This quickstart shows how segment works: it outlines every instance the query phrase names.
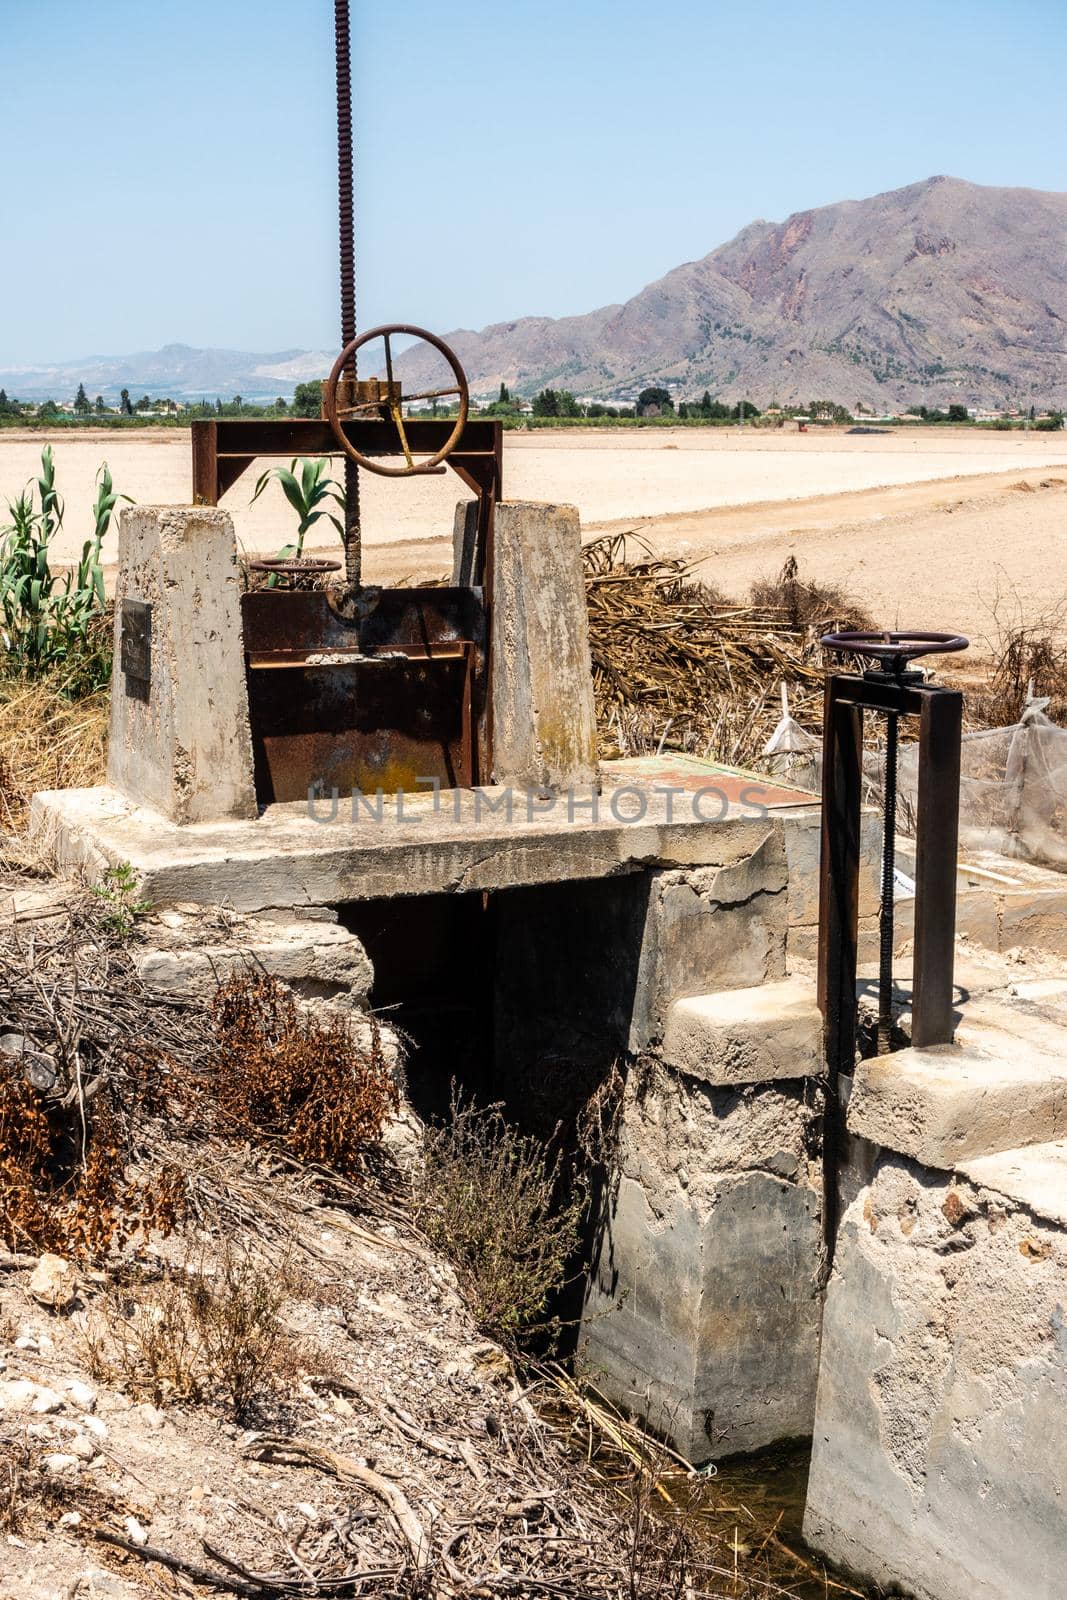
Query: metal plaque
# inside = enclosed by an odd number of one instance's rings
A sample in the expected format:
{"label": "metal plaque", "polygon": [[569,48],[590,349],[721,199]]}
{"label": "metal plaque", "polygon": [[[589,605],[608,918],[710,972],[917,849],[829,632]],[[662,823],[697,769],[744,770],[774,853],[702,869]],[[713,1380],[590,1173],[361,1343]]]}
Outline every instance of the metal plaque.
{"label": "metal plaque", "polygon": [[120,641],[120,667],[127,679],[132,679],[137,685],[148,685],[151,678],[152,607],[150,603],[127,599],[122,602]]}

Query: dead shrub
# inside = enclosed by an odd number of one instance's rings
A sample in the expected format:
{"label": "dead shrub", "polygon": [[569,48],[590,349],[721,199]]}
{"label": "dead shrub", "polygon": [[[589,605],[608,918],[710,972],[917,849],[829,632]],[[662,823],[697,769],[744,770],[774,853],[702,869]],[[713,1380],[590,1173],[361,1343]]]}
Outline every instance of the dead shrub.
{"label": "dead shrub", "polygon": [[221,1131],[252,1139],[276,1141],[301,1161],[327,1166],[347,1177],[358,1172],[367,1145],[379,1141],[386,1119],[399,1108],[398,1090],[383,1051],[381,1033],[373,1018],[362,1019],[366,1040],[359,1038],[353,1024],[343,1017],[323,1023],[300,1012],[290,992],[273,977],[261,974],[237,977],[220,988],[212,1009],[218,1045],[208,1088],[221,1120]]}
{"label": "dead shrub", "polygon": [[[0,1430],[0,1530],[17,1541],[18,1536],[54,1527],[58,1517],[74,1503],[75,1487],[72,1483],[48,1472],[43,1463],[44,1448],[23,1434]],[[77,1498],[84,1503],[86,1492],[81,1486]]]}
{"label": "dead shrub", "polygon": [[148,1104],[149,1095],[137,1093],[133,1085],[153,1077],[161,1061],[150,1053],[128,1061],[123,1080],[98,1079],[91,1100],[83,1093],[70,1096],[35,1087],[28,1075],[26,1056],[0,1049],[0,1239],[14,1249],[47,1250],[83,1258],[96,1258],[140,1229],[170,1231],[182,1209],[182,1184],[174,1168],[164,1161],[153,1173],[131,1175],[132,1141],[127,1114],[132,1104],[134,1115]]}
{"label": "dead shrub", "polygon": [[871,618],[854,599],[838,586],[821,584],[817,580],[800,578],[797,558],[791,554],[776,577],[756,580],[750,587],[750,600],[754,607],[779,613],[783,623],[792,629],[811,628],[819,632],[871,629],[874,625]]}
{"label": "dead shrub", "polygon": [[477,1325],[490,1337],[513,1346],[551,1329],[544,1316],[550,1296],[564,1285],[569,1260],[577,1246],[582,1198],[561,1195],[560,1164],[547,1143],[518,1132],[505,1121],[499,1106],[477,1107],[454,1096],[449,1121],[426,1129],[423,1165],[416,1182],[415,1214],[430,1243],[452,1263]]}
{"label": "dead shrub", "polygon": [[116,1383],[129,1393],[160,1406],[182,1402],[224,1405],[239,1422],[282,1390],[298,1368],[300,1347],[286,1327],[281,1315],[291,1287],[287,1261],[267,1265],[231,1241],[224,1241],[212,1263],[201,1257],[164,1269],[160,1277],[110,1289],[82,1333],[83,1344],[91,1374],[96,1380]]}
{"label": "dead shrub", "polygon": [[1051,613],[1027,623],[1019,622],[1002,627],[994,642],[991,670],[984,686],[967,690],[968,719],[984,727],[1007,727],[1019,721],[1031,690],[1037,696],[1050,698],[1047,714],[1061,725],[1067,718],[1067,648],[1064,643],[1063,617]]}

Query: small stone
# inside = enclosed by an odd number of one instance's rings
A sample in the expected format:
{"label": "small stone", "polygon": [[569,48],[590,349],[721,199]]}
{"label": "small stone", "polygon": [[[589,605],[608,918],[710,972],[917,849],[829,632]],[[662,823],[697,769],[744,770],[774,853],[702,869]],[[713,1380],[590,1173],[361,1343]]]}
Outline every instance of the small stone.
{"label": "small stone", "polygon": [[147,1532],[141,1523],[133,1515],[125,1517],[125,1526],[127,1535],[133,1543],[139,1546],[147,1545],[148,1537]]}
{"label": "small stone", "polygon": [[38,1350],[38,1344],[37,1337],[33,1334],[22,1333],[14,1342],[14,1348],[19,1350],[37,1352]]}
{"label": "small stone", "polygon": [[64,1404],[62,1397],[49,1388],[41,1386],[35,1386],[37,1392],[32,1401],[31,1408],[33,1412],[40,1414],[48,1414],[61,1410]]}
{"label": "small stone", "polygon": [[355,1410],[347,1400],[341,1396],[334,1396],[332,1401],[333,1409],[336,1415],[343,1418],[351,1418],[355,1416]]}
{"label": "small stone", "polygon": [[78,1460],[74,1455],[67,1453],[51,1453],[43,1457],[43,1464],[46,1470],[50,1475],[57,1476],[71,1475],[78,1472],[80,1464]]}
{"label": "small stone", "polygon": [[87,1415],[82,1418],[82,1426],[91,1434],[98,1439],[105,1439],[109,1436],[107,1427],[99,1418]]}
{"label": "small stone", "polygon": [[146,1424],[152,1431],[161,1431],[168,1422],[165,1413],[150,1403],[145,1402],[135,1406],[134,1411]]}
{"label": "small stone", "polygon": [[0,1382],[0,1412],[22,1412],[32,1410],[39,1412],[47,1412],[60,1409],[63,1401],[50,1390],[44,1389],[27,1379],[11,1379]]}
{"label": "small stone", "polygon": [[96,1446],[87,1434],[79,1433],[72,1438],[66,1441],[66,1451],[82,1462],[91,1462],[97,1454]]}
{"label": "small stone", "polygon": [[81,1512],[72,1511],[62,1514],[58,1520],[59,1526],[72,1527],[80,1526],[83,1520]]}
{"label": "small stone", "polygon": [[42,1254],[27,1286],[29,1295],[43,1306],[56,1311],[66,1310],[72,1303],[76,1294],[76,1276],[72,1264],[51,1252]]}
{"label": "small stone", "polygon": [[89,1385],[79,1380],[73,1379],[65,1382],[61,1385],[63,1392],[80,1410],[90,1411],[95,1408],[97,1400],[96,1391]]}

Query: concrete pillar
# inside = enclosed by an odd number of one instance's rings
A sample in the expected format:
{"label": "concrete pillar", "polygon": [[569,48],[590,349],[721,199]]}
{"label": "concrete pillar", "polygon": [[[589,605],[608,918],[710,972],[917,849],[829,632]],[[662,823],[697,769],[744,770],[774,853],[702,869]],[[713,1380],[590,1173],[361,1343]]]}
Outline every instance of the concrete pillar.
{"label": "concrete pillar", "polygon": [[826,1300],[816,1422],[804,1531],[812,1546],[862,1577],[925,1600],[1057,1600],[1064,1594],[1067,1519],[1067,1150],[1058,1142],[967,1162],[952,1176],[887,1154],[844,1214]]}
{"label": "concrete pillar", "polygon": [[694,1462],[761,1447],[809,1432],[813,1423],[819,1335],[821,1168],[816,1158],[822,1103],[807,1081],[822,1071],[821,1025],[811,981],[784,977],[788,920],[786,862],[781,826],[752,826],[721,865],[650,872],[636,972],[631,984],[628,1044],[631,1057],[619,1120],[615,1169],[602,1197],[582,1318],[581,1357],[610,1399],[640,1414]]}
{"label": "concrete pillar", "polygon": [[121,512],[115,624],[115,668],[112,684],[108,780],[121,793],[179,823],[255,817],[256,804],[241,621],[236,545],[231,517],[217,508],[133,506]]}
{"label": "concrete pillar", "polygon": [[[493,774],[495,783],[557,790],[590,786],[597,780],[596,734],[579,518],[575,507],[503,501],[496,508],[495,521],[491,649]],[[458,545],[463,546],[457,517]]]}

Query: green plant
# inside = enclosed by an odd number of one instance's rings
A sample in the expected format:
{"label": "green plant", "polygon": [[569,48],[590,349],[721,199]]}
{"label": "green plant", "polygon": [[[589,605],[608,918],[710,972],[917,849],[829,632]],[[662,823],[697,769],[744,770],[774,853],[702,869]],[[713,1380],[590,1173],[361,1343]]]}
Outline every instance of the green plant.
{"label": "green plant", "polygon": [[106,648],[99,625],[107,612],[100,550],[118,500],[130,497],[116,495],[106,462],[98,472],[93,535],[85,542],[76,568],[59,571],[53,566],[52,547],[63,525],[64,505],[56,485],[52,446],[43,447],[40,473],[8,507],[9,522],[0,532],[0,640],[6,649],[8,669],[32,677],[59,671],[68,673],[72,698],[105,685],[110,674],[110,653]]}
{"label": "green plant", "polygon": [[429,1241],[451,1261],[478,1326],[491,1337],[511,1346],[545,1329],[545,1312],[550,1296],[564,1285],[568,1263],[577,1245],[582,1198],[574,1195],[560,1199],[560,1166],[546,1143],[517,1131],[504,1120],[500,1107],[464,1104],[454,1092],[449,1121],[426,1130],[423,1167],[416,1181],[416,1215]]}
{"label": "green plant", "polygon": [[124,862],[105,871],[102,884],[92,886],[91,893],[101,902],[104,909],[100,919],[101,925],[124,942],[131,936],[137,918],[151,910],[151,902],[137,898],[138,883],[130,862]]}
{"label": "green plant", "polygon": [[[250,504],[254,504],[272,479],[279,481],[286,498],[297,514],[299,521],[295,543],[286,545],[277,553],[280,560],[302,557],[307,534],[317,521],[325,517],[332,523],[340,538],[344,537],[343,523],[328,507],[331,501],[344,511],[345,497],[342,487],[329,475],[329,464],[326,458],[313,459],[299,458],[292,461],[289,468],[279,467],[265,471],[258,480]],[[297,478],[298,465],[301,473]]]}

